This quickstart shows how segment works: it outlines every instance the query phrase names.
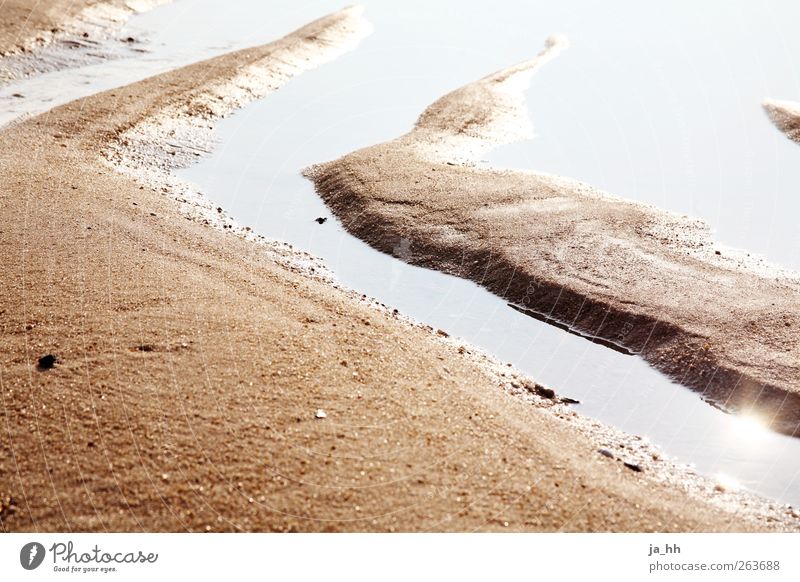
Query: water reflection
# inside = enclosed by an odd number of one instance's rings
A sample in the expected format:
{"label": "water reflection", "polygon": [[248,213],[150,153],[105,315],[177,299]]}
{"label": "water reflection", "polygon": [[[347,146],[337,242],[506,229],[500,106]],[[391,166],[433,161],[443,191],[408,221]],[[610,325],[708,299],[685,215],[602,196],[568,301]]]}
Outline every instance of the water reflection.
{"label": "water reflection", "polygon": [[[285,240],[324,259],[343,283],[409,315],[462,338],[582,403],[575,409],[631,433],[643,435],[667,452],[710,476],[721,474],[749,489],[786,502],[800,503],[800,441],[764,430],[751,420],[729,416],[703,402],[696,394],[670,381],[639,359],[606,348],[522,314],[473,283],[413,266],[375,251],[346,233],[298,172],[310,163],[331,159],[358,148],[395,137],[410,128],[420,111],[444,92],[491,71],[525,58],[549,33],[561,29],[580,44],[581,34],[563,27],[554,14],[539,14],[540,18],[506,22],[510,37],[498,38],[492,53],[476,53],[471,42],[451,29],[465,23],[431,23],[437,12],[404,20],[380,7],[369,3],[367,13],[376,31],[358,50],[325,67],[298,78],[277,93],[224,121],[220,126],[220,147],[213,155],[184,174],[235,216],[247,216],[247,224],[269,237]],[[607,174],[624,173],[627,165],[605,165]],[[416,252],[411,240],[403,252],[408,259]],[[542,134],[541,113],[534,112],[534,122]],[[331,218],[321,226],[313,220],[320,215]],[[535,93],[541,88],[538,76],[530,92]],[[524,41],[513,31],[525,28]],[[571,161],[579,167],[583,158],[577,156]],[[555,126],[550,139],[559,139]]]}
{"label": "water reflection", "polygon": [[740,415],[729,415],[729,422],[732,435],[732,439],[740,443],[740,446],[762,447],[769,437],[771,433],[764,419],[752,412],[748,412]]}

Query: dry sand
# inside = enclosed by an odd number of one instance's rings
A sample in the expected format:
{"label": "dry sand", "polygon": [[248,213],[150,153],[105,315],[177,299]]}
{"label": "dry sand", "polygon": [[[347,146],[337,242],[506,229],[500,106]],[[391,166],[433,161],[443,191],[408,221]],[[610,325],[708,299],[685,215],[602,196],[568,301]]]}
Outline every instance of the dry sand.
{"label": "dry sand", "polygon": [[[62,106],[0,131],[0,253],[3,265],[0,316],[0,521],[4,530],[220,531],[467,530],[797,530],[799,516],[786,508],[726,491],[660,459],[647,444],[575,415],[566,407],[530,393],[531,383],[472,350],[323,280],[305,257],[275,243],[253,241],[232,228],[214,228],[201,198],[176,202],[184,193],[133,181],[141,141],[125,144],[172,112],[211,124],[219,112],[207,100],[246,102],[249,92],[275,89],[292,75],[332,57],[365,31],[358,12],[348,11],[322,19],[273,44],[234,53]],[[37,360],[48,353],[58,357],[53,369],[37,368]],[[172,136],[161,134],[161,151],[173,152]],[[641,472],[624,466],[623,460],[638,464]]]}
{"label": "dry sand", "polygon": [[763,106],[767,114],[776,127],[780,130],[785,133],[788,138],[800,144],[800,103],[789,101],[782,101],[769,99],[764,101]]}
{"label": "dry sand", "polygon": [[507,171],[479,166],[480,157],[492,147],[533,135],[523,94],[535,69],[566,46],[566,39],[551,38],[539,57],[489,76],[440,98],[421,115],[413,131],[393,141],[370,147],[307,170],[319,192],[347,229],[383,252],[410,247],[405,260],[472,279],[537,317],[556,319],[589,336],[599,337],[645,358],[652,365],[724,409],[753,410],[775,429],[794,435],[800,426],[800,279],[745,252],[724,248],[714,242],[705,223],[610,195],[570,179],[535,172]]}

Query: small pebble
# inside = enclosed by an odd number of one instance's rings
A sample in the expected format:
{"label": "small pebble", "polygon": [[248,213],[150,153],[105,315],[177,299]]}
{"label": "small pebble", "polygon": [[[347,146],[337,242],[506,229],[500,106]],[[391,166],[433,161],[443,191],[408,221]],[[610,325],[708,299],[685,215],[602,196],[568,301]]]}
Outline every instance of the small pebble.
{"label": "small pebble", "polygon": [[48,355],[43,356],[38,359],[38,367],[41,369],[49,369],[53,368],[58,361],[58,359],[55,355],[51,354],[46,354]]}
{"label": "small pebble", "polygon": [[322,409],[318,409],[315,414],[315,418],[319,419],[323,419],[327,417],[327,416],[326,412]]}
{"label": "small pebble", "polygon": [[555,391],[539,384],[535,384],[532,388],[528,385],[528,389],[532,391],[537,395],[543,398],[548,399],[554,399],[556,395]]}

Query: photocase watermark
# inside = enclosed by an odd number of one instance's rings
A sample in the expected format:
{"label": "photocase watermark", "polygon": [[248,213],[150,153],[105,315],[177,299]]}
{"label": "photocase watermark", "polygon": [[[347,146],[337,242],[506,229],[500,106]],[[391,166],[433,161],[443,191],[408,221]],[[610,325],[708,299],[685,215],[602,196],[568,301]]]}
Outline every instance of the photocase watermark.
{"label": "photocase watermark", "polygon": [[46,554],[44,546],[37,542],[29,542],[23,546],[20,552],[20,562],[23,568],[27,570],[34,570],[42,564]]}
{"label": "photocase watermark", "polygon": [[144,552],[140,550],[129,551],[105,550],[96,544],[88,550],[77,549],[72,541],[53,543],[47,551],[42,543],[36,542],[28,542],[20,549],[20,565],[27,570],[33,570],[42,565],[48,555],[52,558],[52,569],[57,572],[90,573],[107,573],[117,571],[118,565],[131,564],[153,564],[158,560],[159,554],[151,552]]}

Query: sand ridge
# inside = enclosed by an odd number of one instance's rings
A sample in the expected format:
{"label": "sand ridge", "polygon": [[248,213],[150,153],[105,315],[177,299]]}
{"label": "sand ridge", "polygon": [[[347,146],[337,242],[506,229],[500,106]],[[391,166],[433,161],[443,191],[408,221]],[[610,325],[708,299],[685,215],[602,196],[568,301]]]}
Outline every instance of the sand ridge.
{"label": "sand ridge", "polygon": [[306,170],[320,194],[349,231],[382,251],[392,253],[400,239],[409,241],[415,250],[408,261],[471,279],[518,306],[557,320],[585,334],[607,340],[640,355],[658,369],[702,394],[703,398],[724,409],[752,411],[781,433],[800,433],[800,322],[797,318],[800,290],[798,275],[751,255],[718,245],[702,221],[622,199],[570,179],[538,172],[499,170],[480,165],[480,155],[489,148],[530,134],[529,125],[517,121],[526,112],[522,92],[535,68],[566,42],[549,40],[539,58],[503,70],[449,93],[427,108],[411,132],[389,142],[369,147]]}
{"label": "sand ridge", "polygon": [[774,125],[790,139],[795,142],[800,143],[800,103],[789,101],[768,99],[763,102],[763,108]]}
{"label": "sand ridge", "polygon": [[132,14],[148,11],[172,0],[1,0],[0,5],[0,85],[22,78],[51,71],[99,62],[110,58],[135,55],[139,50],[139,39],[131,37],[115,38],[117,32]]}

